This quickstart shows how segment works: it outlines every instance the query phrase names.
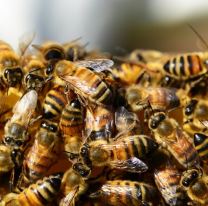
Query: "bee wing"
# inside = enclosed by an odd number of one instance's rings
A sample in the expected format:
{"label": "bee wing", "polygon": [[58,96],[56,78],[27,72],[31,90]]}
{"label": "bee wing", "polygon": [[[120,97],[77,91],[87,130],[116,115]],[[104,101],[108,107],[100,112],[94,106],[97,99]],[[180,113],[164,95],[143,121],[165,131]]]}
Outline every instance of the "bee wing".
{"label": "bee wing", "polygon": [[139,121],[138,117],[135,113],[129,112],[123,107],[118,107],[120,108],[117,108],[115,115],[115,124],[119,132],[121,132],[125,134],[126,133],[130,131],[134,128],[135,124],[139,125],[140,122]]}
{"label": "bee wing", "polygon": [[86,117],[84,121],[85,127],[84,125],[84,130],[83,134],[85,139],[89,137],[92,131],[93,127],[94,119],[92,114],[89,110],[89,109],[86,108]]}
{"label": "bee wing", "polygon": [[125,161],[115,160],[111,161],[110,164],[112,167],[126,171],[130,172],[137,173],[145,172],[148,168],[146,164],[142,161],[139,159],[135,157],[133,157]]}
{"label": "bee wing", "polygon": [[25,52],[26,50],[33,40],[35,36],[35,32],[32,30],[33,31],[29,31],[23,34],[19,39],[19,48],[21,55],[22,56]]}
{"label": "bee wing", "polygon": [[208,121],[206,120],[199,120],[206,128],[207,130],[208,128]]}
{"label": "bee wing", "polygon": [[81,91],[87,94],[94,94],[96,92],[95,89],[95,88],[89,86],[89,83],[85,81],[80,79],[80,78],[73,76],[59,76],[61,79],[71,84],[76,88]]}
{"label": "bee wing", "polygon": [[37,98],[38,96],[36,91],[32,90],[31,91],[24,95],[21,100],[18,101],[14,107],[13,110],[14,113],[10,121],[11,123],[17,121],[15,120],[21,121],[23,125],[24,125],[26,129],[28,125],[31,117],[35,109],[37,102]]}
{"label": "bee wing", "polygon": [[[160,190],[162,195],[167,203],[172,205],[176,205],[177,201],[176,190],[177,185],[170,185],[168,181],[168,180],[171,174],[172,175],[177,174],[177,170],[173,167],[169,160],[167,158],[165,165],[166,163],[166,166],[164,170],[159,170],[155,169],[154,172],[154,176],[156,183],[158,186]],[[180,177],[174,176],[176,177],[173,177],[178,179],[178,184],[179,186]]]}
{"label": "bee wing", "polygon": [[91,60],[88,61],[86,59],[85,61],[81,61],[73,62],[77,65],[75,66],[82,67],[88,67],[96,71],[97,72],[101,72],[107,69],[112,66],[113,66],[114,62],[112,60],[106,59],[95,59]]}
{"label": "bee wing", "polygon": [[73,199],[74,199],[76,194],[79,190],[79,186],[70,192],[69,193],[63,200],[62,198],[60,205],[67,206],[74,206],[74,202]]}
{"label": "bee wing", "polygon": [[[170,101],[174,102],[175,101],[179,101],[179,99],[177,95],[176,97],[176,93],[178,89],[174,88],[165,88],[157,87],[159,88],[155,87],[149,87],[147,88],[143,88],[143,90],[144,90],[149,94],[148,97],[141,101],[139,104],[143,105],[144,103],[144,105],[148,104],[148,100],[150,103],[154,103],[161,104],[159,103],[163,104],[164,94],[166,94],[165,99],[166,97],[166,101]],[[156,96],[157,102],[156,102],[150,98]]]}
{"label": "bee wing", "polygon": [[73,40],[69,42],[63,44],[63,46],[67,46],[72,45],[79,40],[83,38],[81,37],[78,38]]}

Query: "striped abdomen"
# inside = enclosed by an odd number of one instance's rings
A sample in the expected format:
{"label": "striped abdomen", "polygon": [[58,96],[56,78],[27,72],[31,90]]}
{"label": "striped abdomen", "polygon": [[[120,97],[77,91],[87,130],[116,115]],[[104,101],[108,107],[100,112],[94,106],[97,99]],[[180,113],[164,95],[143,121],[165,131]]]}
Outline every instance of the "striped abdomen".
{"label": "striped abdomen", "polygon": [[194,144],[196,151],[197,149],[198,154],[201,158],[203,162],[207,165],[208,165],[208,137],[205,135],[201,133],[195,133],[194,136]]}
{"label": "striped abdomen", "polygon": [[43,107],[43,117],[47,119],[52,119],[50,118],[58,117],[61,113],[63,109],[67,103],[67,99],[65,93],[64,94],[65,89],[64,87],[56,85],[53,89],[48,92],[45,99]]}
{"label": "striped abdomen", "polygon": [[126,205],[131,206],[141,206],[146,204],[147,205],[152,205],[153,200],[153,196],[154,198],[156,192],[154,188],[151,186],[147,184],[129,181],[109,181],[101,187],[101,200],[103,204],[103,205],[122,206]]}
{"label": "striped abdomen", "polygon": [[90,137],[91,141],[100,140],[105,140],[110,138],[112,134],[113,116],[112,110],[111,106],[107,107],[105,106],[97,105],[95,109],[93,109],[93,113],[91,115],[91,113],[88,109],[86,113],[85,124],[85,133]]}
{"label": "striped abdomen", "polygon": [[196,76],[201,74],[203,70],[203,64],[199,56],[197,55],[181,55],[169,60],[164,66],[164,70],[168,73],[177,78],[186,79]]}
{"label": "striped abdomen", "polygon": [[55,176],[46,177],[42,180],[37,181],[37,183],[32,185],[31,185],[20,194],[18,198],[18,201],[21,206],[29,206],[33,205],[40,206],[44,206],[50,203],[55,197],[59,191],[61,184],[61,179],[59,175]]}
{"label": "striped abdomen", "polygon": [[[143,157],[145,155],[149,152],[154,148],[155,148],[156,144],[151,138],[144,135],[134,135],[136,136],[131,136],[120,139],[118,141],[108,144],[106,144],[110,147],[112,147],[112,156],[111,156],[113,160],[117,160],[124,161],[134,157],[139,158]],[[103,146],[104,145],[101,145],[101,149]]]}
{"label": "striped abdomen", "polygon": [[163,139],[168,145],[169,146],[169,150],[179,162],[181,164],[186,168],[187,168],[187,163],[189,168],[195,168],[197,167],[195,166],[200,164],[200,159],[197,153],[192,144],[188,141],[183,133],[177,127],[175,128],[176,132],[176,136],[172,140],[167,138],[163,138]]}
{"label": "striped abdomen", "polygon": [[148,99],[150,103],[154,110],[155,109],[169,109],[178,107],[180,104],[179,98],[176,95],[174,90],[167,88],[155,88],[147,90],[149,91],[149,95]]}
{"label": "striped abdomen", "polygon": [[162,195],[168,204],[173,205],[183,205],[183,199],[185,198],[184,194],[180,185],[180,176],[177,176],[178,172],[172,165],[168,164],[168,167],[166,167],[163,169],[154,171],[154,176],[155,182]]}
{"label": "striped abdomen", "polygon": [[75,135],[82,136],[83,122],[83,114],[82,109],[80,103],[78,99],[74,99],[69,105],[64,108],[61,114],[60,121],[60,128],[63,134],[66,135],[74,136]]}
{"label": "striped abdomen", "polygon": [[99,76],[94,74],[93,72],[86,68],[77,68],[73,76],[74,77],[78,78],[79,82],[77,83],[73,83],[72,81],[72,84],[87,96],[91,99],[91,101],[105,105],[110,105],[112,102],[113,95],[111,91],[107,86],[101,79]]}

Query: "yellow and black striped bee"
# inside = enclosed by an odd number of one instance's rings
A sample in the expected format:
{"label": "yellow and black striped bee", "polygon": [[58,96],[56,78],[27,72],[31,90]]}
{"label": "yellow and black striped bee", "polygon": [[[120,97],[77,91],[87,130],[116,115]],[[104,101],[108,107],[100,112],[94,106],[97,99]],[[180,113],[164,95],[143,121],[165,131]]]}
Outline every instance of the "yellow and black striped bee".
{"label": "yellow and black striped bee", "polygon": [[156,196],[156,191],[154,187],[149,185],[145,183],[142,183],[131,181],[113,180],[115,181],[108,181],[104,184],[102,186],[99,190],[95,192],[90,194],[91,199],[92,198],[100,198],[102,205],[107,206],[109,205],[114,206],[121,206],[125,205],[132,206],[152,206],[153,204],[155,194]]}
{"label": "yellow and black striped bee", "polygon": [[121,138],[109,144],[106,140],[101,140],[93,141],[88,144],[85,143],[80,150],[80,156],[82,159],[83,163],[89,166],[104,166],[108,165],[114,168],[136,173],[143,172],[147,170],[147,165],[138,158],[143,157],[152,150],[156,148],[157,144],[150,137],[143,135],[128,136],[130,137]]}
{"label": "yellow and black striped bee", "polygon": [[60,138],[58,135],[59,131],[58,124],[50,121],[48,120],[44,120],[41,124],[39,129],[36,134],[34,142],[27,155],[23,163],[23,167],[21,176],[18,183],[18,187],[23,188],[27,187],[43,177],[52,163],[56,162],[58,159],[59,152],[60,148]]}
{"label": "yellow and black striped bee", "polygon": [[202,133],[195,133],[194,136],[194,146],[200,157],[205,164],[208,165],[208,143],[207,145],[208,141],[208,136]]}
{"label": "yellow and black striped bee", "polygon": [[190,99],[186,104],[183,109],[184,128],[187,132],[193,134],[196,132],[200,132],[205,129],[205,126],[200,122],[208,119],[208,104],[206,100],[199,99]]}
{"label": "yellow and black striped bee", "polygon": [[112,106],[105,106],[97,105],[93,110],[92,112],[87,109],[86,110],[86,114],[84,122],[85,123],[84,130],[86,138],[88,138],[88,136],[91,141],[100,140],[105,140],[109,141],[112,136],[113,128],[113,115]]}
{"label": "yellow and black striped bee", "polygon": [[173,88],[169,88],[151,87],[145,88],[138,85],[133,85],[135,86],[130,86],[125,89],[120,89],[119,92],[119,98],[117,101],[119,106],[131,107],[130,108],[131,110],[136,111],[140,111],[149,107],[150,103],[152,107],[154,110],[163,110],[175,108],[179,106],[180,104],[179,98],[176,94],[177,89]]}
{"label": "yellow and black striped bee", "polygon": [[[113,94],[104,81],[97,74],[107,69],[113,65],[113,61],[106,59],[96,59],[89,61],[82,61],[72,62],[64,60],[60,61],[55,61],[47,65],[46,74],[47,77],[53,76],[53,80],[56,84],[64,86],[67,85],[78,95],[81,101],[85,103],[88,98],[91,102],[103,105],[108,105],[112,104],[113,98]],[[91,71],[90,69],[94,70],[95,72]]]}
{"label": "yellow and black striped bee", "polygon": [[80,163],[74,163],[71,168],[65,172],[63,177],[62,180],[60,191],[56,197],[53,204],[56,205],[64,206],[67,205],[72,205],[70,204],[71,202],[73,206],[76,200],[78,200],[78,197],[86,192],[88,188],[88,183],[87,185],[86,181],[89,177],[91,173],[91,170],[86,166]]}
{"label": "yellow and black striped bee", "polygon": [[59,43],[49,41],[49,42],[44,43],[42,46],[38,45],[32,45],[34,48],[38,50],[40,55],[41,59],[47,62],[50,60],[56,59],[57,60],[61,60],[66,59],[66,54],[64,49],[62,45],[58,44]]}
{"label": "yellow and black striped bee", "polygon": [[193,202],[188,205],[207,205],[208,201],[208,188],[207,184],[208,180],[208,176],[203,175],[203,171],[200,167],[200,169],[190,169],[184,172],[183,173],[181,177],[180,183],[183,188],[187,193],[188,196],[191,200]]}
{"label": "yellow and black striped bee", "polygon": [[48,205],[51,201],[52,202],[55,197],[58,193],[60,189],[61,183],[61,179],[60,175],[55,175],[57,176],[52,176],[46,177],[42,180],[38,180],[36,183],[31,185],[19,194],[14,193],[10,193],[3,198],[1,202],[2,206],[27,206],[31,205],[42,206]]}
{"label": "yellow and black striped bee", "polygon": [[168,117],[164,112],[157,112],[152,115],[148,121],[148,125],[150,129],[150,130],[154,132],[154,136],[158,143],[164,146],[167,146],[169,151],[171,152],[173,156],[177,159],[179,163],[185,167],[186,167],[188,163],[189,168],[193,168],[197,167],[200,163],[200,159],[196,151],[193,146],[186,137],[184,133],[179,129],[178,124],[176,120]]}
{"label": "yellow and black striped bee", "polygon": [[152,153],[151,154],[150,166],[154,168],[153,169],[154,179],[158,189],[168,205],[183,205],[186,203],[184,202],[185,196],[184,192],[182,189],[180,185],[180,175],[177,175],[178,171],[173,163],[170,158],[170,153],[166,150],[162,149],[158,149]]}
{"label": "yellow and black striped bee", "polygon": [[[82,107],[78,99],[77,98],[73,100],[72,100],[69,105],[66,105],[61,114],[60,121],[59,125],[62,133],[65,150],[68,152],[76,154],[78,154],[81,146],[82,146],[83,136],[84,117],[83,114]],[[72,160],[74,156],[73,154],[70,155],[70,160]]]}
{"label": "yellow and black striped bee", "polygon": [[20,99],[16,104],[13,109],[14,114],[13,115],[7,122],[4,128],[4,132],[3,141],[6,146],[11,147],[23,147],[25,144],[29,139],[28,125],[30,121],[32,115],[36,107],[37,101],[37,93],[35,90],[31,90]]}
{"label": "yellow and black striped bee", "polygon": [[51,119],[60,116],[62,111],[67,103],[67,97],[65,93],[65,89],[63,86],[55,85],[47,94],[43,103],[43,117],[47,119]]}

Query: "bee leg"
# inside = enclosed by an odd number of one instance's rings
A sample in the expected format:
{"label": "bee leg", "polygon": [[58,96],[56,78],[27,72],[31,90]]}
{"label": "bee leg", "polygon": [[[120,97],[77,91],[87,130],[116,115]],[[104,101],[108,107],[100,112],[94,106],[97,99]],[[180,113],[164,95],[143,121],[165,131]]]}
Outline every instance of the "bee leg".
{"label": "bee leg", "polygon": [[136,82],[136,84],[139,84],[143,78],[145,73],[147,72],[145,71],[143,71],[137,79]]}
{"label": "bee leg", "polygon": [[26,175],[25,164],[26,163],[24,160],[21,173],[18,179],[17,186],[18,190],[21,192],[24,190],[20,187],[24,176],[25,173]]}
{"label": "bee leg", "polygon": [[12,172],[11,172],[9,184],[9,188],[11,192],[14,192],[13,188],[14,180],[15,170],[15,166],[13,166]]}
{"label": "bee leg", "polygon": [[73,60],[74,62],[78,60],[77,49],[75,48],[73,48],[74,52]]}
{"label": "bee leg", "polygon": [[29,124],[29,126],[32,126],[34,123],[43,118],[41,114],[40,116],[35,119],[32,120]]}
{"label": "bee leg", "polygon": [[65,94],[67,99],[67,103],[66,106],[68,107],[70,104],[70,99],[69,95],[68,95],[70,90],[68,85],[66,85],[65,88],[64,94]]}
{"label": "bee leg", "polygon": [[103,169],[103,171],[95,177],[94,178],[90,178],[85,181],[90,182],[95,182],[100,181],[101,176],[102,177],[105,177],[106,175],[106,171],[107,173],[108,166],[105,166]]}

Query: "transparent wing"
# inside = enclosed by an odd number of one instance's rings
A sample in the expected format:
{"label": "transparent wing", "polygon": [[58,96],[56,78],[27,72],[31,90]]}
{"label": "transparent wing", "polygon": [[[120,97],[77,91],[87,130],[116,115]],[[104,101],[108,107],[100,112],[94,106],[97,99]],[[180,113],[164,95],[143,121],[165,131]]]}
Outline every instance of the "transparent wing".
{"label": "transparent wing", "polygon": [[138,118],[136,114],[131,112],[129,112],[123,107],[118,107],[115,114],[115,124],[118,131],[124,133],[124,134],[130,131],[135,127],[140,127],[140,123]]}
{"label": "transparent wing", "polygon": [[97,92],[95,88],[90,86],[89,87],[89,83],[83,80],[78,77],[72,76],[60,76],[61,79],[69,83],[79,90],[85,93],[86,94],[93,94]]}
{"label": "transparent wing", "polygon": [[81,61],[73,62],[79,67],[88,67],[96,71],[97,72],[101,72],[107,69],[112,66],[113,66],[114,62],[112,60],[106,59],[92,59],[94,60],[85,61]]}
{"label": "transparent wing", "polygon": [[32,30],[33,31],[29,31],[23,34],[19,39],[19,48],[21,55],[22,56],[25,52],[26,50],[33,40],[35,36],[35,32]]}
{"label": "transparent wing", "polygon": [[21,100],[18,101],[14,107],[13,110],[14,113],[10,121],[12,123],[16,121],[20,122],[27,128],[28,125],[31,117],[35,109],[37,102],[37,98],[38,96],[36,91],[32,90],[31,91],[24,95]]}
{"label": "transparent wing", "polygon": [[90,111],[88,111],[90,110],[86,108],[86,117],[84,121],[84,137],[85,139],[89,137],[93,129],[94,118]]}
{"label": "transparent wing", "polygon": [[63,44],[63,46],[68,46],[72,45],[79,40],[83,38],[81,37],[78,38],[73,40],[69,42]]}
{"label": "transparent wing", "polygon": [[140,173],[145,172],[148,168],[146,164],[142,161],[139,159],[135,157],[133,157],[125,161],[115,160],[114,160],[110,162],[110,166],[114,167],[115,168],[130,172],[136,173]]}
{"label": "transparent wing", "polygon": [[206,128],[207,130],[208,128],[208,121],[206,120],[199,120]]}
{"label": "transparent wing", "polygon": [[[167,203],[172,205],[176,205],[177,201],[177,197],[176,193],[177,193],[176,189],[177,186],[180,187],[180,177],[173,174],[178,174],[178,171],[172,166],[171,162],[167,159],[165,163],[164,163],[165,165],[164,169],[160,170],[155,169],[154,171],[154,175],[155,181],[157,185],[159,190],[160,190],[162,195]],[[174,181],[174,185],[170,184]]]}
{"label": "transparent wing", "polygon": [[63,206],[74,206],[74,202],[73,199],[74,199],[76,194],[79,190],[79,186],[73,190],[63,199],[62,200],[60,204],[61,206],[63,203]]}

